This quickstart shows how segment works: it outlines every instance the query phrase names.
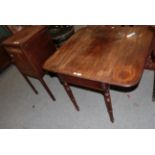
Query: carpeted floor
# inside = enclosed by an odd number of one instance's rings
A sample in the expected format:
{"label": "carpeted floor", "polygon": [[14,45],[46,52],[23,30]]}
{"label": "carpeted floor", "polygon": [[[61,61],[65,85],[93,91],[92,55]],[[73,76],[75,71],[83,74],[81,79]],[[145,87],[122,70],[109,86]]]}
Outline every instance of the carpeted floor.
{"label": "carpeted floor", "polygon": [[18,71],[15,66],[12,66],[0,74],[0,128],[21,128],[26,129],[37,128],[56,128],[60,129],[71,128],[155,128],[155,102],[152,102],[153,73],[154,72],[149,71],[145,71],[142,78],[140,83],[137,88],[132,91],[119,91],[111,88],[111,94],[113,106],[115,121],[113,124],[109,121],[108,113],[107,113],[106,109],[102,95],[96,92],[83,89],[75,87],[71,87],[75,96],[80,107],[80,112],[77,112],[74,108],[64,89],[56,77],[52,77],[47,74],[44,78],[49,87],[57,99],[56,102],[52,101],[38,80],[34,79],[30,79],[40,93],[36,96],[29,86]]}

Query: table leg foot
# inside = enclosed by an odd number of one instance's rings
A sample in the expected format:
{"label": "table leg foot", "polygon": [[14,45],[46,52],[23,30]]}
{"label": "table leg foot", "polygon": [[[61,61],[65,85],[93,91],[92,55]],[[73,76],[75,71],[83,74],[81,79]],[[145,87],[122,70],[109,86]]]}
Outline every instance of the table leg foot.
{"label": "table leg foot", "polygon": [[39,78],[39,82],[40,81],[47,92],[54,102],[56,100],[54,96],[48,87],[45,82],[42,78]]}
{"label": "table leg foot", "polygon": [[66,91],[72,102],[74,106],[77,111],[80,111],[80,109],[76,102],[75,98],[70,87],[69,87],[68,83],[63,81],[63,85]]}
{"label": "table leg foot", "polygon": [[103,84],[103,94],[105,102],[107,109],[110,119],[110,120],[113,124],[114,121],[113,112],[111,98],[109,89],[109,85],[107,84]]}
{"label": "table leg foot", "polygon": [[35,88],[31,82],[25,74],[21,73],[29,85],[35,93],[36,94],[38,94],[38,92]]}

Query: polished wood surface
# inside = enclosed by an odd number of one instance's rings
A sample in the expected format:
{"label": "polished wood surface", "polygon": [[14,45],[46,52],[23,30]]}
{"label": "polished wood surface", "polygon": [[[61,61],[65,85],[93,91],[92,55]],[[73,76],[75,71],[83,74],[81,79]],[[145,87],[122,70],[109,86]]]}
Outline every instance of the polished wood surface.
{"label": "polished wood surface", "polygon": [[44,65],[44,69],[54,72],[90,80],[97,81],[120,86],[129,87],[134,85],[138,83],[142,75],[145,61],[152,47],[153,33],[148,27],[144,26],[123,26],[125,27],[117,26],[90,26],[81,29],[72,36],[53,56],[48,59]]}
{"label": "polished wood surface", "polygon": [[77,32],[52,56],[46,61],[43,67],[47,70],[52,72],[56,72],[65,89],[73,104],[77,111],[80,111],[70,87],[69,88],[70,84],[92,89],[99,91],[104,95],[104,99],[111,122],[114,122],[113,111],[109,88],[111,84],[120,86],[129,87],[134,85],[138,83],[144,70],[144,66],[146,59],[151,52],[153,48],[154,39],[154,35],[152,31],[149,27],[145,26],[90,26],[81,29]]}

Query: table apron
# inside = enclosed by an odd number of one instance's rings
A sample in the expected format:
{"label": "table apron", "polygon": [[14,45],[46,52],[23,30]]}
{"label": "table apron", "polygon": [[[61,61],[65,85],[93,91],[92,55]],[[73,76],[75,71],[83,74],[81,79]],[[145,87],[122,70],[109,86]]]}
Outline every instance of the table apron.
{"label": "table apron", "polygon": [[104,91],[104,87],[105,83],[96,81],[88,80],[90,79],[85,79],[77,77],[69,76],[71,75],[58,74],[58,76],[61,82],[65,81],[66,82],[73,85],[82,87],[91,89],[101,91],[103,92]]}

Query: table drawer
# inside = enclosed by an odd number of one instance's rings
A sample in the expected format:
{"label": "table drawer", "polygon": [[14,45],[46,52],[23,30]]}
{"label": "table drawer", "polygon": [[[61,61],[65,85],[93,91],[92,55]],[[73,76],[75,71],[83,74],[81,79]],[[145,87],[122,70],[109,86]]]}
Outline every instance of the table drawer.
{"label": "table drawer", "polygon": [[21,53],[21,50],[19,48],[9,47],[5,47],[6,51],[11,54],[14,53]]}

